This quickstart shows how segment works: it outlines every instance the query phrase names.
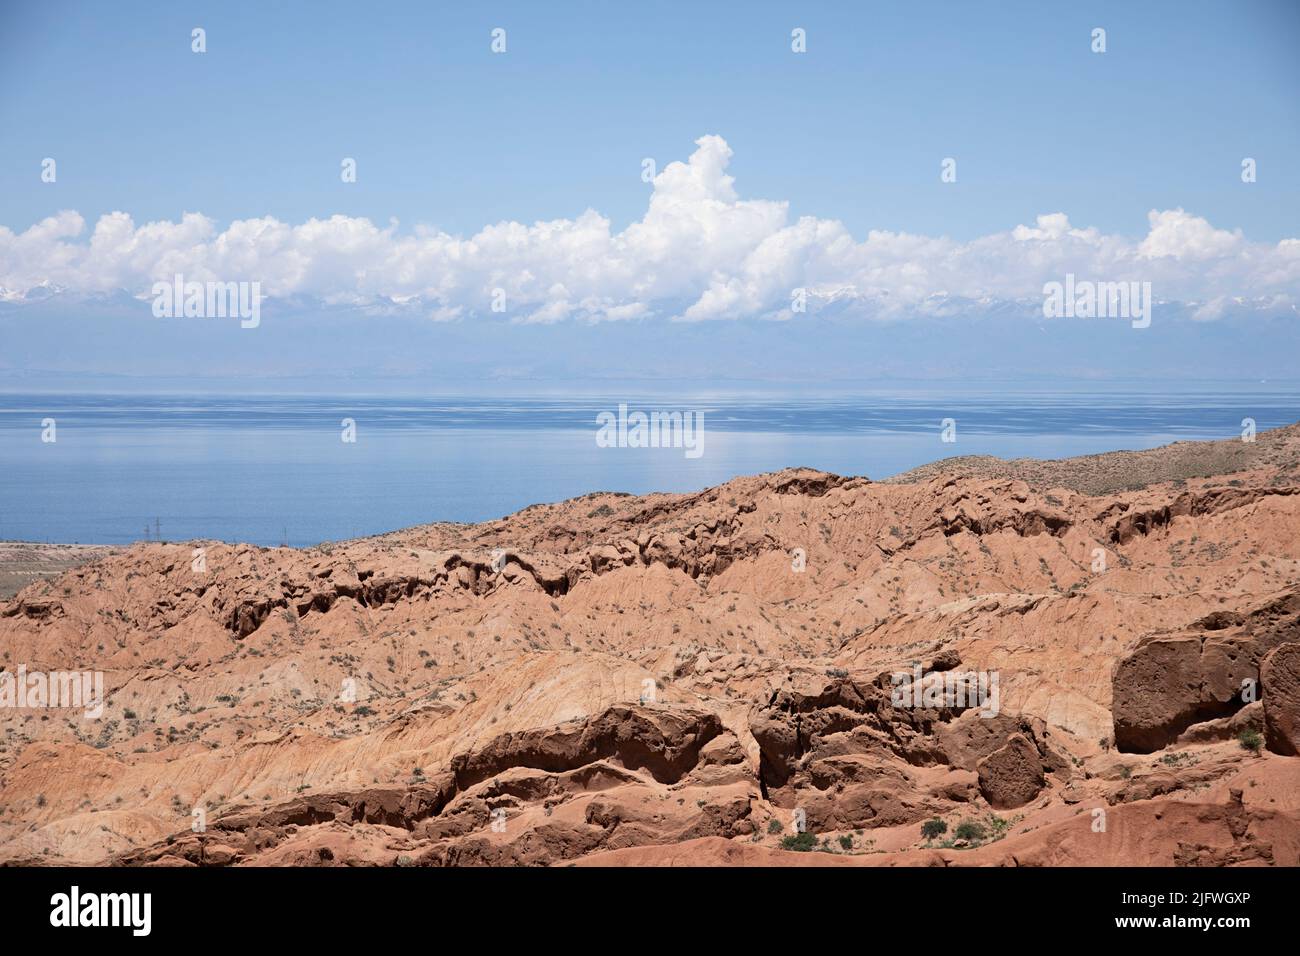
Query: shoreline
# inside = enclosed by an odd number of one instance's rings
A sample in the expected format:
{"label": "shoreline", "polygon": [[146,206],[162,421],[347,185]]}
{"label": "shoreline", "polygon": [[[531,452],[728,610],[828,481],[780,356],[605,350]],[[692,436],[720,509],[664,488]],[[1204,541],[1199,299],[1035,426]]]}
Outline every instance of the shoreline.
{"label": "shoreline", "polygon": [[[915,484],[941,475],[1019,480],[1040,491],[1062,489],[1090,496],[1137,490],[1166,482],[1181,488],[1189,480],[1244,474],[1256,468],[1281,467],[1275,483],[1295,477],[1284,462],[1290,440],[1300,434],[1300,422],[1257,433],[1253,442],[1230,439],[1206,441],[1178,441],[1144,450],[1122,450],[1056,459],[1024,458],[1006,459],[980,455],[943,458],[876,481],[880,484],[898,485]],[[62,572],[144,544],[219,543],[234,547],[250,543],[198,537],[157,542],[143,539],[124,544],[71,543],[0,540],[0,601],[12,598],[27,584],[55,577]],[[308,545],[254,545],[263,548],[283,548],[304,551],[362,541],[377,540],[425,527],[460,527],[470,529],[509,521],[536,507],[553,508],[595,497],[648,497],[680,493],[655,491],[647,495],[598,490],[560,500],[536,504],[481,522],[435,521]],[[837,479],[873,481],[867,477],[819,472]],[[763,479],[781,472],[766,472],[734,478]],[[819,471],[793,466],[783,471]]]}

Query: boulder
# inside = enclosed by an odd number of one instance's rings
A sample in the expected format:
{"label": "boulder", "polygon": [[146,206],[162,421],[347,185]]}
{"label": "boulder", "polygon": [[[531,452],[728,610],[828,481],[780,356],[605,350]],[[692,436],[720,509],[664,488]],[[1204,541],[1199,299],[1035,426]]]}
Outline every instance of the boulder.
{"label": "boulder", "polygon": [[1273,752],[1289,756],[1300,755],[1300,643],[1290,642],[1276,647],[1265,658],[1261,666],[1261,684],[1266,746]]}
{"label": "boulder", "polygon": [[977,769],[980,791],[989,804],[997,809],[1011,809],[1025,805],[1037,796],[1045,784],[1042,760],[1036,747],[1025,735],[1017,733],[1010,738],[1005,746],[979,761]]}

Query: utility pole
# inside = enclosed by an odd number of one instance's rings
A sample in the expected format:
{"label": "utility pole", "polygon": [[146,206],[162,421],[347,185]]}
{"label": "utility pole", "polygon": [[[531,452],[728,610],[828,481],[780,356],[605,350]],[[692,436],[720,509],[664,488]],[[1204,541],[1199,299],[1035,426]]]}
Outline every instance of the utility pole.
{"label": "utility pole", "polygon": [[155,517],[155,540],[161,541],[160,526],[160,522],[158,517]]}

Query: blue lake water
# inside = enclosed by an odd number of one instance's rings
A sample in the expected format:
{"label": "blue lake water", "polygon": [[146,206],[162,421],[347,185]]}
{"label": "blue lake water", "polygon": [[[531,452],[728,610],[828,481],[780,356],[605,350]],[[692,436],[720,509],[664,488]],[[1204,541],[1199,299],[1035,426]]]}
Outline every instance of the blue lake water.
{"label": "blue lake water", "polygon": [[[201,538],[303,546],[435,521],[478,521],[597,490],[632,492],[697,490],[741,475],[801,466],[880,478],[953,454],[1054,458],[1186,440],[1237,437],[1247,416],[1262,430],[1300,420],[1300,389],[1257,388],[1177,394],[1070,391],[1020,394],[915,392],[822,399],[675,398],[512,399],[126,396],[0,394],[0,539],[117,544],[141,539],[156,520],[165,540]],[[681,448],[598,447],[596,416],[624,402],[633,410],[700,410],[704,416],[703,455],[690,459]],[[956,419],[957,442],[941,442],[941,422]],[[342,419],[356,420],[356,442],[342,442]],[[56,442],[42,441],[42,421],[55,419]]]}

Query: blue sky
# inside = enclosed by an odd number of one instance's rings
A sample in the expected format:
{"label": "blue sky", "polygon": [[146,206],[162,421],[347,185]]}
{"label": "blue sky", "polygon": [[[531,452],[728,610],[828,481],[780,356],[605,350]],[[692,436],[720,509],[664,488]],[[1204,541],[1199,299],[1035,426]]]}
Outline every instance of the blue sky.
{"label": "blue sky", "polygon": [[[1181,206],[1259,240],[1280,240],[1300,219],[1300,3],[1235,3],[516,3],[5,3],[0,22],[0,223],[18,231],[62,208],[76,209],[88,219],[119,209],[144,222],[198,210],[220,221],[269,215],[293,222],[334,213],[425,223],[463,234],[504,218],[527,222],[599,209],[620,228],[644,210],[641,158],[681,159],[705,133],[722,135],[737,153],[731,170],[746,196],[789,199],[794,213],[842,220],[855,236],[880,228],[968,238],[1058,210],[1106,232],[1141,233],[1147,209]],[[961,164],[956,188],[940,189],[936,164],[951,155]],[[1261,181],[1244,191],[1237,175],[1243,155],[1259,159]],[[57,157],[60,181],[52,189],[37,178],[42,157]],[[344,155],[360,163],[356,186],[340,184],[337,165]],[[798,25],[808,30],[808,54],[791,55],[788,31]],[[507,28],[508,54],[490,55],[489,30]],[[207,29],[208,53],[189,52],[193,26]],[[1092,55],[1088,33],[1106,27],[1108,51]]]}
{"label": "blue sky", "polygon": [[[939,374],[1035,379],[1064,363],[1082,379],[1118,375],[1276,379],[1295,350],[1300,294],[1300,3],[1247,0],[1236,3],[515,3],[7,3],[0,11],[0,342],[0,381],[79,383],[114,376],[354,382],[383,375],[504,382],[690,378],[708,383],[717,373],[694,350],[723,350],[742,361],[722,376],[791,383]],[[1158,319],[1139,333],[1042,322],[1043,288],[1067,276],[1151,285]],[[148,302],[152,284],[180,272],[202,280],[257,282],[267,301],[259,331],[173,319],[161,330]],[[940,182],[943,158],[957,159],[957,182]],[[807,30],[807,53],[791,53],[793,28]],[[506,29],[507,53],[492,54],[490,32]],[[192,28],[206,30],[207,53],[191,52]],[[340,181],[343,158],[357,160],[357,182]],[[1258,181],[1242,183],[1242,158],[1257,161]],[[807,315],[791,314],[795,291],[808,292]],[[57,160],[57,181],[41,181],[43,158]],[[1106,29],[1106,53],[1090,49],[1095,27]],[[935,351],[964,342],[961,363]],[[488,306],[497,290],[510,305],[498,315]],[[655,160],[654,182],[642,181],[643,158]]]}

